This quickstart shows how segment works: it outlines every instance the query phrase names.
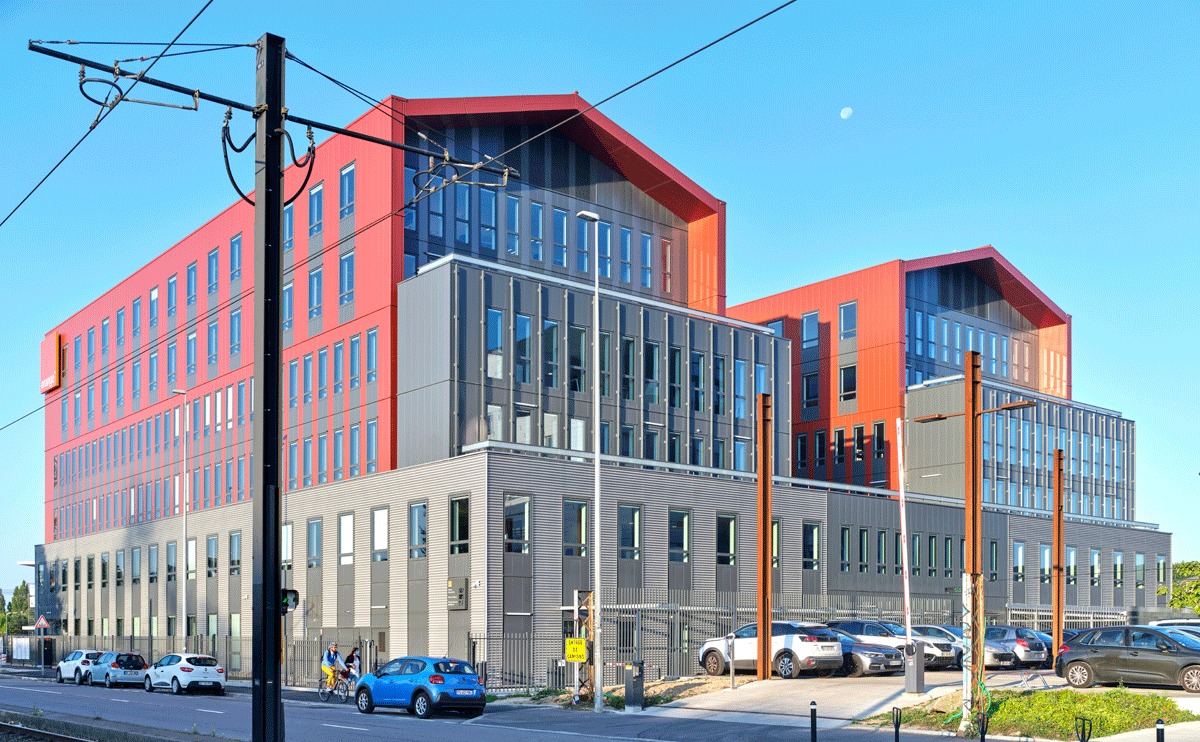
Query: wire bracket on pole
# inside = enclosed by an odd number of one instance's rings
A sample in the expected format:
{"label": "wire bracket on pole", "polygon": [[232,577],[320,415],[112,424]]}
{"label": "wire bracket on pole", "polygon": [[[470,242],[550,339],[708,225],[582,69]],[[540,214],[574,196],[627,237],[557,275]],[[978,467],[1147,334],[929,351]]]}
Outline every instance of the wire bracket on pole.
{"label": "wire bracket on pole", "polygon": [[[109,80],[104,78],[86,77],[86,66],[80,65],[79,82],[79,88],[82,95],[88,100],[104,109],[112,109],[122,102],[138,103],[182,110],[199,111],[200,90],[192,90],[192,101],[190,105],[185,105],[140,99],[127,98],[128,89],[123,89],[119,83],[123,79],[137,82],[143,77],[144,71],[136,73],[126,73],[121,71],[117,60],[113,67],[113,79]],[[110,90],[102,101],[89,94],[85,86],[93,83],[109,86]],[[117,94],[114,100],[113,96],[114,90]]]}
{"label": "wire bracket on pole", "polygon": [[238,184],[233,174],[229,160],[229,148],[233,149],[235,153],[243,152],[256,138],[257,134],[252,134],[240,147],[234,143],[231,137],[229,123],[232,117],[232,107],[227,107],[222,127],[221,139],[223,156],[225,167],[229,180],[241,199],[252,206],[256,203],[244,193]]}

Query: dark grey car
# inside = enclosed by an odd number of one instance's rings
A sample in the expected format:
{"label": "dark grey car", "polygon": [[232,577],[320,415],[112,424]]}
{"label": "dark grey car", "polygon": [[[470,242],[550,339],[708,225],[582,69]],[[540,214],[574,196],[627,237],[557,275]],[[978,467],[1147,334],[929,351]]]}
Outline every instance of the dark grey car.
{"label": "dark grey car", "polygon": [[[903,671],[903,654],[893,647],[863,642],[852,635],[838,629],[830,629],[841,640],[843,653],[843,664],[842,671],[849,677],[859,677],[870,674],[879,674]],[[832,675],[835,671],[826,671],[818,674],[824,676]]]}
{"label": "dark grey car", "polygon": [[1032,667],[1040,665],[1048,659],[1050,650],[1047,644],[1041,640],[1035,632],[1024,627],[1008,626],[988,626],[985,631],[985,640],[1001,645],[1007,650],[1015,654],[1020,663]]}
{"label": "dark grey car", "polygon": [[1180,686],[1189,693],[1200,693],[1200,641],[1194,634],[1174,627],[1142,626],[1118,626],[1087,630],[1065,643],[1066,651],[1060,655],[1055,670],[1057,675],[1065,678],[1070,685],[1077,688],[1086,688],[1098,683],[1123,683]]}

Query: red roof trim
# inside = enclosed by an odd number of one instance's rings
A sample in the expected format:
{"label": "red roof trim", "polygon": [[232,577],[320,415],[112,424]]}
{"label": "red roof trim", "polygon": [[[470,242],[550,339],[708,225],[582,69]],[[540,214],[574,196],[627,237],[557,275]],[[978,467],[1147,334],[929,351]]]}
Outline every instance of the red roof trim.
{"label": "red roof trim", "polygon": [[392,98],[385,102],[408,117],[425,119],[440,126],[471,125],[514,125],[519,123],[552,125],[583,111],[587,111],[562,127],[562,131],[591,154],[607,164],[683,220],[690,222],[719,212],[721,202],[629,133],[597,110],[587,110],[591,105],[577,94],[417,99]]}
{"label": "red roof trim", "polygon": [[1024,316],[1040,328],[1069,323],[1069,315],[1048,297],[990,244],[975,249],[901,262],[905,273],[958,264],[966,264]]}

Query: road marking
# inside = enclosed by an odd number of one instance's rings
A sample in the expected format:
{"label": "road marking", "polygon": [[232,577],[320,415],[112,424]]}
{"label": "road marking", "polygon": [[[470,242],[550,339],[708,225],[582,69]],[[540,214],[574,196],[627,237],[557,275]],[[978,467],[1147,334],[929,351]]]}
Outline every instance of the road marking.
{"label": "road marking", "polygon": [[109,700],[115,702],[130,703],[132,702],[126,699],[119,699],[111,698],[107,700]]}
{"label": "road marking", "polygon": [[[613,740],[625,740],[631,742],[670,742],[667,740],[660,740],[648,737],[622,737],[593,733],[554,730],[552,733],[556,735]],[[490,724],[469,720],[461,723],[475,727],[502,729],[513,731],[525,731],[540,734],[547,734],[547,729],[529,728],[499,724]]]}
{"label": "road marking", "polygon": [[0,688],[20,690],[30,692],[47,694],[62,695],[62,692],[55,691],[51,691],[15,686],[0,686]]}
{"label": "road marking", "polygon": [[369,731],[369,728],[363,728],[351,726],[323,723],[322,726],[333,728],[349,730],[362,731]]}
{"label": "road marking", "polygon": [[224,711],[211,710],[200,708],[197,709],[197,711],[213,714],[224,714]]}

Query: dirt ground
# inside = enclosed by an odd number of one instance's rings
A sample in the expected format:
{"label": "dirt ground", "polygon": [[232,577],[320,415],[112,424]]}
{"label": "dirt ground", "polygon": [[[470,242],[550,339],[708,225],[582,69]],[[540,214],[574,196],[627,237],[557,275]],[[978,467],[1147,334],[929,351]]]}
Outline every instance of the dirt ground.
{"label": "dirt ground", "polygon": [[[644,690],[646,706],[661,705],[675,700],[704,694],[729,688],[728,677],[697,676],[676,679],[647,681]],[[572,691],[568,689],[562,690],[546,689],[529,695],[512,695],[501,698],[498,702],[536,704],[548,704],[568,708],[572,706]],[[614,685],[605,687],[604,692],[607,705],[619,708],[624,708],[624,685]],[[592,706],[589,700],[585,699],[579,704],[590,709]]]}

